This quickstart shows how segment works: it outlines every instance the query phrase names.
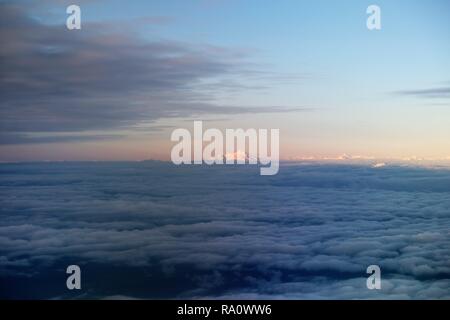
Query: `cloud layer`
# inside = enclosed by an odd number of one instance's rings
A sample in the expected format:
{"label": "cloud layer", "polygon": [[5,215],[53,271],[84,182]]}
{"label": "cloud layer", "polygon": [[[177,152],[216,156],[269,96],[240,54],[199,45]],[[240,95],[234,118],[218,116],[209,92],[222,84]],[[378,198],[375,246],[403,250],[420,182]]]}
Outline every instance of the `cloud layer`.
{"label": "cloud layer", "polygon": [[[1,296],[11,298],[24,297],[73,298],[78,296],[63,289],[66,265],[74,263],[82,266],[85,283],[82,297],[99,298],[117,295],[138,298],[203,298],[207,297],[244,298],[282,298],[331,299],[374,298],[393,299],[450,298],[450,215],[450,172],[446,170],[397,167],[372,168],[367,166],[335,165],[291,165],[282,167],[279,176],[261,178],[256,167],[175,167],[167,163],[143,162],[139,163],[81,163],[5,164],[0,167],[2,196],[0,231],[0,279],[15,289],[2,289]],[[382,272],[382,290],[376,292],[366,289],[366,267],[372,264],[380,265]],[[39,285],[46,282],[45,290]]]}

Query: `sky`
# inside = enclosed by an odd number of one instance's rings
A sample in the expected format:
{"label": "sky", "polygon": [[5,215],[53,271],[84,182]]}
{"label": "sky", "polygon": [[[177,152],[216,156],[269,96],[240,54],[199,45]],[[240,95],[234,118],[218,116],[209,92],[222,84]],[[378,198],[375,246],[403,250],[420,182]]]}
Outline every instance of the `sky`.
{"label": "sky", "polygon": [[[357,157],[450,159],[450,9],[450,4],[444,0],[356,1],[240,1],[236,0],[144,1],[78,1],[82,15],[82,29],[68,31],[65,26],[66,7],[74,1],[0,1],[0,32],[2,40],[0,51],[0,161],[69,160],[118,160],[169,159],[171,146],[170,133],[176,128],[192,129],[194,120],[203,120],[210,128],[280,128],[280,154],[282,159]],[[382,30],[369,31],[366,26],[366,8],[374,3],[381,8]]]}

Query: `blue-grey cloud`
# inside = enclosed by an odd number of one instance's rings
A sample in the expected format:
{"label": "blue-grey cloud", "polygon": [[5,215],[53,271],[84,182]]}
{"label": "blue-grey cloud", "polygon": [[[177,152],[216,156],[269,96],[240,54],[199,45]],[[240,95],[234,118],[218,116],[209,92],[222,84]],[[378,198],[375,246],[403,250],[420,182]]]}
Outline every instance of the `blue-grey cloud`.
{"label": "blue-grey cloud", "polygon": [[103,134],[67,135],[50,135],[38,136],[29,134],[19,133],[4,133],[0,135],[0,144],[5,145],[31,144],[40,143],[59,143],[76,142],[80,142],[97,140],[116,140],[124,137],[124,135],[114,134]]}
{"label": "blue-grey cloud", "polygon": [[396,92],[396,94],[409,96],[419,97],[420,98],[446,99],[450,98],[450,87],[439,87],[437,88],[432,88],[416,90],[408,90],[400,91]]}
{"label": "blue-grey cloud", "polygon": [[[62,25],[46,24],[30,16],[25,5],[2,3],[0,10],[0,37],[2,41],[0,52],[0,133],[51,132],[78,132],[90,130],[104,131],[134,127],[142,123],[148,123],[163,117],[181,117],[244,113],[287,111],[279,107],[263,106],[259,108],[220,105],[213,103],[213,97],[206,92],[211,90],[210,85],[202,91],[202,84],[207,79],[219,79],[225,76],[231,77],[250,72],[240,51],[206,45],[196,45],[166,40],[149,41],[144,39],[128,28],[121,31],[107,23],[85,23],[80,31],[69,31]],[[4,135],[2,142],[11,143],[16,139],[7,140],[14,135]]]}
{"label": "blue-grey cloud", "polygon": [[[450,217],[450,171],[446,169],[426,169],[403,167],[387,167],[375,169],[367,166],[343,165],[285,165],[275,177],[258,176],[258,168],[226,166],[218,167],[177,167],[167,163],[140,162],[136,163],[77,163],[3,164],[0,168],[1,195],[0,246],[0,279],[11,285],[0,294],[5,297],[76,297],[76,293],[68,293],[57,283],[64,280],[64,267],[73,263],[82,265],[86,289],[80,297],[97,298],[112,296],[143,298],[203,298],[207,297],[262,298],[350,299],[355,298],[413,299],[450,298]],[[374,292],[366,288],[366,267],[372,264],[381,265],[383,290]],[[46,291],[38,285],[46,282]]]}

